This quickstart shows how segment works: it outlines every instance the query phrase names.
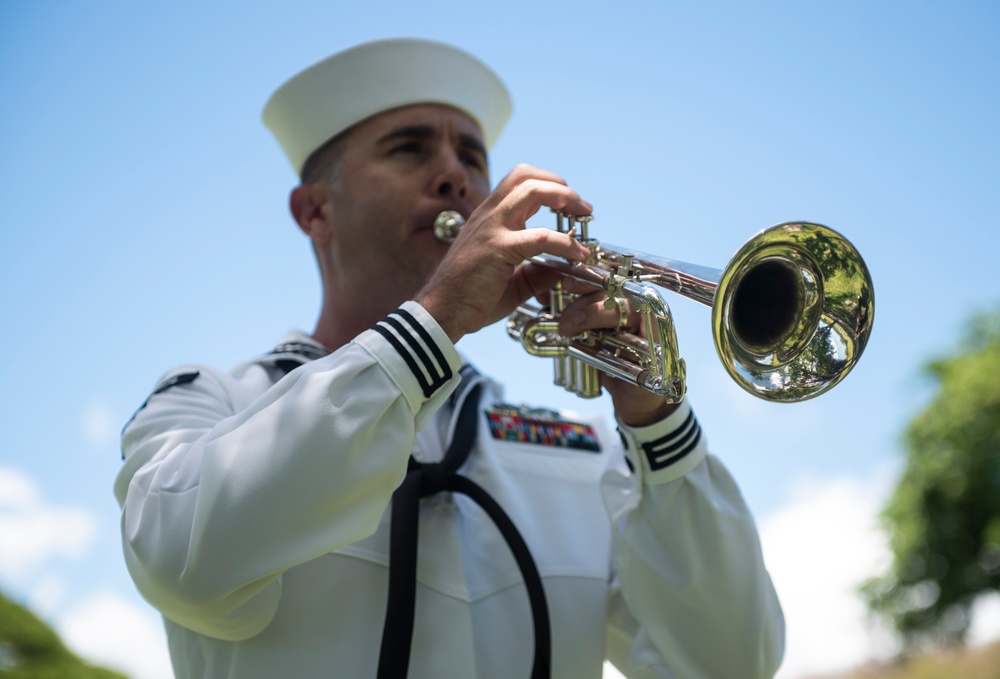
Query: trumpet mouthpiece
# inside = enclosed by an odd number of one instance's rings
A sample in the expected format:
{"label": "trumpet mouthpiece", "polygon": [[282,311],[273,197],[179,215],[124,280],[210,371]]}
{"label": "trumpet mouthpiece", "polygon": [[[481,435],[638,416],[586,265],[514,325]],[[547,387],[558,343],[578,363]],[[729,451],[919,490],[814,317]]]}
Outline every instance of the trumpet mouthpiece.
{"label": "trumpet mouthpiece", "polygon": [[456,239],[461,228],[465,222],[464,217],[456,211],[452,210],[447,210],[439,213],[435,220],[433,230],[435,236],[439,241],[450,244]]}

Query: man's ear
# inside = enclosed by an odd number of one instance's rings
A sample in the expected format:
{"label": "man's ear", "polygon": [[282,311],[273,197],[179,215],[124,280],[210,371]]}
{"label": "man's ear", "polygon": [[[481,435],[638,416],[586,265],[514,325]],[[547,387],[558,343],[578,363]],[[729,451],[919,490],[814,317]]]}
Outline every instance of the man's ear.
{"label": "man's ear", "polygon": [[325,243],[333,236],[330,221],[330,192],[321,184],[302,184],[292,190],[289,200],[289,206],[292,215],[301,230],[315,243]]}

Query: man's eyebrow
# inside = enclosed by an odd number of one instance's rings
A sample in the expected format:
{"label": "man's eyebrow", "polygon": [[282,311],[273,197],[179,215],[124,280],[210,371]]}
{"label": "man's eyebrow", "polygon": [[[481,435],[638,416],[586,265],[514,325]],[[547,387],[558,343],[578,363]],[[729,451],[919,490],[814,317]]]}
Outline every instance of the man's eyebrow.
{"label": "man's eyebrow", "polygon": [[435,133],[434,127],[427,125],[406,125],[393,130],[379,139],[377,143],[381,144],[403,138],[408,139],[425,139],[433,137]]}
{"label": "man's eyebrow", "polygon": [[[377,143],[381,145],[401,139],[431,139],[436,133],[436,129],[429,125],[405,125],[391,131],[379,139]],[[460,133],[458,137],[461,146],[481,154],[485,157],[489,155],[481,140],[473,134]]]}
{"label": "man's eyebrow", "polygon": [[459,135],[459,140],[461,145],[478,153],[484,157],[488,157],[488,152],[481,140],[477,137],[473,135],[463,133]]}

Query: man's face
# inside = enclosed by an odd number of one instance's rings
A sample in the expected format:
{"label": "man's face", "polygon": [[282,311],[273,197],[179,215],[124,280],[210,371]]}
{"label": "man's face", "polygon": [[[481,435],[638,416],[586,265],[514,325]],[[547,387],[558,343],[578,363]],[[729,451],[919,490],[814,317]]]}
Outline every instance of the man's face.
{"label": "man's face", "polygon": [[489,192],[487,158],[480,129],[472,119],[457,110],[437,105],[415,105],[384,112],[357,125],[346,137],[335,176],[331,184],[329,221],[332,231],[331,247],[339,287],[346,292],[356,287],[359,278],[368,279],[367,293],[396,295],[395,304],[414,296],[446,253],[448,248],[433,236],[433,222],[442,210],[456,210],[466,216],[485,199]]}

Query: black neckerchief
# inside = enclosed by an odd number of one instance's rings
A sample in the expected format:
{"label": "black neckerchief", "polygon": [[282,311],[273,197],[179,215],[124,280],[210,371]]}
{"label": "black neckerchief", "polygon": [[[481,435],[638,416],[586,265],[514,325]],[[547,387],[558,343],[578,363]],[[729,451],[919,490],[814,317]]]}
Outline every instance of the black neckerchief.
{"label": "black neckerchief", "polygon": [[475,383],[465,396],[451,443],[442,461],[434,464],[420,463],[411,456],[406,477],[392,497],[390,537],[388,597],[377,679],[403,679],[407,676],[414,621],[420,499],[445,491],[463,493],[477,503],[495,523],[512,552],[524,580],[530,604],[534,631],[534,655],[531,679],[547,679],[551,673],[551,635],[547,604],[540,576],[526,543],[509,517],[495,500],[480,486],[457,472],[468,456],[476,439],[481,384]]}

